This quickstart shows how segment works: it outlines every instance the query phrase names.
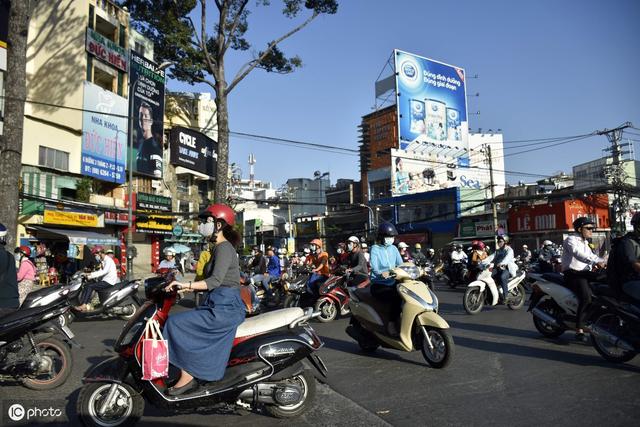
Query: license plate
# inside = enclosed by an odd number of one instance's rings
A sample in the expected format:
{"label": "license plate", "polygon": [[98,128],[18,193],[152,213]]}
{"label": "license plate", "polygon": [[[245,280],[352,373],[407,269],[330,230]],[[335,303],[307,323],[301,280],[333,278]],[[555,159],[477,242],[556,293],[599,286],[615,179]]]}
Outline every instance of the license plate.
{"label": "license plate", "polygon": [[65,325],[66,326],[62,326],[61,329],[68,339],[72,339],[76,336],[74,334],[69,327]]}

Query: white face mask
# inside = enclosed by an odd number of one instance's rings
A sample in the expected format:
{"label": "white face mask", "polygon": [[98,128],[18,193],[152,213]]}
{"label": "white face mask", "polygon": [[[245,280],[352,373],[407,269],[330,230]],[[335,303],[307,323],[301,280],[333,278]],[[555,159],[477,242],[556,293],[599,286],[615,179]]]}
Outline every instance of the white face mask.
{"label": "white face mask", "polygon": [[315,252],[316,250],[316,246],[314,245],[310,245],[310,248],[311,252]]}
{"label": "white face mask", "polygon": [[394,237],[385,237],[384,240],[384,244],[385,246],[389,246],[393,244],[395,239]]}
{"label": "white face mask", "polygon": [[337,252],[338,254],[342,254],[343,253],[343,249],[339,248],[338,247]]}
{"label": "white face mask", "polygon": [[354,247],[353,243],[349,243],[347,246],[348,250],[351,251],[352,251]]}
{"label": "white face mask", "polygon": [[215,227],[215,223],[212,221],[208,221],[208,222],[200,224],[199,223],[198,229],[199,233],[203,235],[204,237],[208,237],[210,236],[214,233]]}

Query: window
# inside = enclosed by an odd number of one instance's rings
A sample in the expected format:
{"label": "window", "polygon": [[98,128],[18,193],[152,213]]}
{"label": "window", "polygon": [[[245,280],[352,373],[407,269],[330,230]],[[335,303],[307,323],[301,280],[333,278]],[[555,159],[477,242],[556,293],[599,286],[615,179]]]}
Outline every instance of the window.
{"label": "window", "polygon": [[177,187],[178,193],[189,195],[189,179],[188,175],[186,175],[177,178]]}
{"label": "window", "polygon": [[197,186],[198,190],[199,198],[200,203],[205,203],[208,199],[208,181],[204,180],[206,181],[202,181],[198,182]]}
{"label": "window", "polygon": [[48,147],[40,146],[39,149],[39,165],[51,168],[68,171],[68,167],[69,153],[53,149]]}
{"label": "window", "polygon": [[145,54],[145,45],[137,41],[135,41],[134,46],[134,51],[142,56],[146,55]]}
{"label": "window", "polygon": [[106,72],[97,66],[94,66],[94,76],[93,83],[97,85],[106,90],[110,91],[115,92],[115,88],[114,86],[115,80],[114,76]]}

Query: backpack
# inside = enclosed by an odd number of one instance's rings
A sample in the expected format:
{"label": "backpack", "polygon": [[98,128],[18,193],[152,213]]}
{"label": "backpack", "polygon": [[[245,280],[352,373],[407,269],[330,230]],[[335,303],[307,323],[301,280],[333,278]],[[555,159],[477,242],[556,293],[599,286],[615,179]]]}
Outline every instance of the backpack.
{"label": "backpack", "polygon": [[607,284],[616,294],[622,293],[622,284],[629,280],[629,273],[634,272],[631,266],[625,264],[625,258],[623,242],[625,239],[631,242],[632,246],[636,253],[636,257],[640,259],[640,243],[628,235],[614,238],[611,243],[611,248],[608,259],[606,272]]}

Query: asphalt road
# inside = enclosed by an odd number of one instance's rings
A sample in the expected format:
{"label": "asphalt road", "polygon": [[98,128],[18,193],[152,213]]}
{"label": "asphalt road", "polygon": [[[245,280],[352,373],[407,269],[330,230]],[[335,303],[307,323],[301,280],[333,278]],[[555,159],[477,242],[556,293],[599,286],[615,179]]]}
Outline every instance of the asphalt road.
{"label": "asphalt road", "polygon": [[[640,415],[640,356],[627,364],[617,365],[604,362],[591,346],[574,342],[569,333],[556,340],[543,339],[533,327],[530,314],[524,310],[512,311],[502,307],[487,309],[475,316],[468,316],[462,309],[463,290],[450,290],[438,285],[441,314],[451,325],[455,343],[455,356],[452,364],[444,370],[431,369],[425,363],[420,352],[406,353],[381,348],[373,355],[363,355],[354,341],[343,332],[349,319],[340,319],[330,324],[314,323],[314,327],[323,338],[326,346],[319,352],[329,369],[327,384],[319,384],[315,407],[294,421],[281,421],[262,414],[243,412],[239,415],[214,413],[181,415],[161,412],[147,404],[141,425],[262,425],[266,426],[297,425],[389,425],[504,425],[527,426],[553,425],[572,426],[635,426]],[[62,387],[51,392],[36,392],[5,383],[0,389],[1,425],[21,425],[7,418],[7,408],[14,402],[41,406],[49,403],[62,409],[62,415],[55,419],[61,424],[77,423],[75,405],[82,375],[91,365],[111,354],[111,347],[124,322],[116,320],[74,322],[71,327],[85,348],[74,350],[74,369],[71,377]]]}

